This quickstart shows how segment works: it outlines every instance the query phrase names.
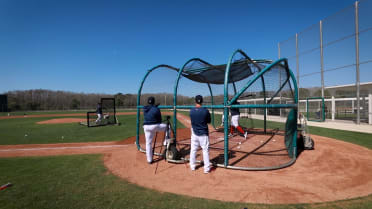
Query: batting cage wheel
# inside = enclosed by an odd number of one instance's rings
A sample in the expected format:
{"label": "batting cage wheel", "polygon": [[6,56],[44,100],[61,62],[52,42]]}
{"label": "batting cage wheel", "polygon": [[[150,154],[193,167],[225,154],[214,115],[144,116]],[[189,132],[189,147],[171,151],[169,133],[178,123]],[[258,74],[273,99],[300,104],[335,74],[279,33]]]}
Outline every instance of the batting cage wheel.
{"label": "batting cage wheel", "polygon": [[177,144],[174,143],[170,144],[166,151],[166,159],[169,160],[180,160],[178,159],[179,154],[178,149],[177,151],[176,145]]}

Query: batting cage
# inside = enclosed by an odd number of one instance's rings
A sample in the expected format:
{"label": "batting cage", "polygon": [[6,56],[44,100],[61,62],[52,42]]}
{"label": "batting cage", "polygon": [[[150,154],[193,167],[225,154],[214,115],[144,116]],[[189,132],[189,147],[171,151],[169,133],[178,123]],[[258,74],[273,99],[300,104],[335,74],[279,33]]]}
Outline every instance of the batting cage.
{"label": "batting cage", "polygon": [[[191,124],[189,116],[189,110],[195,107],[194,95],[202,95],[204,99],[203,106],[207,108],[211,114],[211,122],[209,126],[209,153],[211,162],[216,166],[234,169],[249,170],[269,170],[282,168],[293,164],[297,156],[297,108],[298,104],[296,80],[288,66],[287,59],[280,59],[274,62],[269,60],[252,60],[241,50],[236,50],[230,58],[227,64],[219,65],[213,65],[199,58],[190,59],[180,68],[173,67],[168,65],[160,65],[153,68],[148,71],[142,81],[138,91],[137,106],[137,133],[136,142],[138,150],[145,152],[146,148],[142,125],[143,121],[143,110],[147,104],[146,100],[148,96],[154,96],[158,107],[163,115],[164,123],[168,124],[165,132],[161,131],[156,134],[152,147],[154,154],[170,162],[183,163],[188,161],[190,153]],[[172,142],[170,146],[163,147],[166,138],[170,138]],[[202,164],[202,155],[200,149],[196,157]],[[284,115],[287,120],[282,120]]]}
{"label": "batting cage", "polygon": [[101,98],[100,102],[102,110],[102,114],[100,118],[96,111],[98,110],[94,111],[87,112],[87,119],[86,123],[81,123],[82,125],[86,125],[89,127],[93,127],[109,125],[119,125],[118,118],[117,120],[116,114],[115,99],[113,98]]}

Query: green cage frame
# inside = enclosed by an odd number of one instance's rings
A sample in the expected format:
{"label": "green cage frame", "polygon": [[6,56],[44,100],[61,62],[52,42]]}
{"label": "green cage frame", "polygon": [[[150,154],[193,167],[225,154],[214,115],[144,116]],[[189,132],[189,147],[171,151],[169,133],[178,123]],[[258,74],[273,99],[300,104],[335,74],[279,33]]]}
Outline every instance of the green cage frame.
{"label": "green cage frame", "polygon": [[[291,142],[293,150],[287,150],[290,154],[291,160],[287,163],[278,166],[270,167],[238,167],[229,165],[229,152],[228,148],[229,144],[228,137],[228,116],[230,108],[262,108],[266,110],[268,108],[289,108],[293,109],[297,116],[298,102],[298,89],[296,79],[293,73],[288,66],[288,61],[286,58],[282,58],[273,62],[266,60],[251,60],[242,50],[237,49],[230,57],[226,66],[224,81],[224,104],[215,105],[213,99],[213,93],[209,83],[206,83],[209,88],[211,99],[211,105],[203,105],[203,107],[210,108],[212,111],[212,118],[214,109],[223,109],[224,119],[224,164],[217,164],[217,166],[226,168],[244,170],[269,170],[278,169],[290,166],[296,161],[297,153],[297,119],[291,123],[295,125],[294,131]],[[264,95],[264,100],[265,104],[244,104],[232,105],[247,89],[259,79],[261,80],[263,90],[265,93],[265,82],[263,74],[278,65],[283,66],[289,75],[288,81],[293,85],[294,97],[294,104],[267,104],[266,95]],[[177,93],[179,81],[184,70],[188,63],[196,60],[204,63],[208,63],[198,58],[192,58],[185,63],[180,69],[169,65],[164,65],[164,64],[156,66],[147,71],[141,82],[137,96],[137,110],[136,133],[136,141],[137,149],[142,152],[146,152],[140,146],[139,140],[140,130],[140,112],[145,106],[140,104],[141,98],[142,88],[146,80],[150,73],[158,69],[165,68],[178,71],[178,74],[174,86],[173,105],[161,105],[157,107],[160,109],[173,109],[173,116],[174,136],[177,140],[177,109],[191,109],[195,106],[183,105],[177,105]],[[261,69],[255,77],[247,82],[243,88],[236,92],[235,85],[234,88],[235,95],[229,102],[228,97],[228,89],[230,68],[233,63],[234,58],[238,53],[252,64]],[[263,69],[256,63],[264,63],[270,64]],[[264,114],[264,131],[266,134],[266,114]],[[196,70],[202,71],[205,69],[201,68]],[[284,86],[283,84],[278,91],[279,92]],[[162,155],[159,153],[153,153],[155,154]]]}
{"label": "green cage frame", "polygon": [[[324,122],[325,120],[325,106],[324,97],[308,97],[310,98],[306,98],[306,117],[308,121],[320,122]],[[321,100],[322,108],[320,113],[322,117],[321,119],[317,120],[312,120],[309,113],[309,100]]]}

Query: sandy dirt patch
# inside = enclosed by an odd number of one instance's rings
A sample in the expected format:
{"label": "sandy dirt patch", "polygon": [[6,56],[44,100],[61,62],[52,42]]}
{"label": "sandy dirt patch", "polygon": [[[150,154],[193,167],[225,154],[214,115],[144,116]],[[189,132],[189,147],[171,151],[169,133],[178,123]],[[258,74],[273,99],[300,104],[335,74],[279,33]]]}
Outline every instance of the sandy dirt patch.
{"label": "sandy dirt patch", "polygon": [[85,122],[86,120],[87,119],[79,118],[56,118],[58,119],[53,119],[42,121],[37,122],[37,124],[52,124],[69,123],[74,123]]}

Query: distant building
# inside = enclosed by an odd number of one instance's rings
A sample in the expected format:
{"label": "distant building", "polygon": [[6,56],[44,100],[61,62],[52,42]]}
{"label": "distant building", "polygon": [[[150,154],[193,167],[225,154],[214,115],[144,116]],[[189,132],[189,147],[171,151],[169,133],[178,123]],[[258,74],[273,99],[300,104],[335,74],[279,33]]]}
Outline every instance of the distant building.
{"label": "distant building", "polygon": [[[341,85],[335,86],[325,87],[325,89],[331,96],[340,97],[340,96],[345,97],[356,97],[356,85],[354,84],[350,84],[346,85]],[[369,94],[372,94],[372,82],[367,82],[363,83],[360,83],[360,96],[363,97],[368,97]]]}

